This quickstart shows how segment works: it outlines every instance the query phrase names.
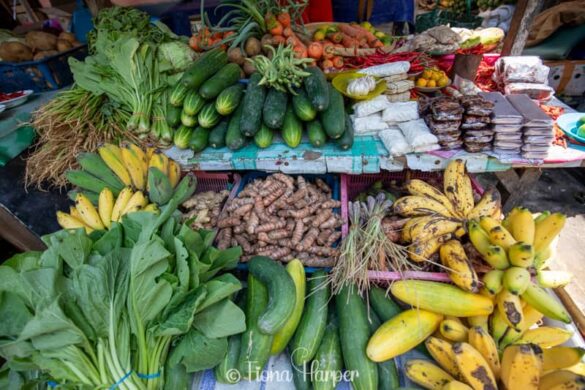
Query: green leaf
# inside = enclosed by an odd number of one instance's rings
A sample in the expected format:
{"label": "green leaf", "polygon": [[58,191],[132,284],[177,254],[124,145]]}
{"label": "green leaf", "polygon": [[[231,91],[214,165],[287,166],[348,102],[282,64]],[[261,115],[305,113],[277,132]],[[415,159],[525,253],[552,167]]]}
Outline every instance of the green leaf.
{"label": "green leaf", "polygon": [[155,214],[148,212],[137,212],[124,215],[122,219],[122,223],[124,231],[124,238],[126,247],[131,247],[139,241],[139,237],[143,230],[148,227],[154,224],[157,218]]}
{"label": "green leaf", "polygon": [[238,246],[219,251],[215,247],[213,252],[214,258],[210,268],[205,272],[200,275],[201,281],[206,281],[210,279],[216,275],[219,271],[232,269],[236,267],[240,258],[242,254],[242,248]]}
{"label": "green leaf", "polygon": [[186,368],[187,372],[195,372],[212,368],[219,364],[227,352],[227,338],[223,338],[217,339],[209,338],[197,330],[193,329],[183,337],[175,347],[171,357],[173,364],[183,363]]}
{"label": "green leaf", "polygon": [[108,253],[113,251],[121,247],[123,242],[123,230],[121,224],[116,222],[112,222],[112,226],[110,228],[101,238],[94,242],[93,249],[99,253],[104,256]]}
{"label": "green leaf", "polygon": [[209,307],[196,315],[194,319],[194,327],[203,333],[207,338],[215,338],[226,337],[235,334],[241,333],[246,330],[245,315],[243,311],[229,299],[225,299]]}
{"label": "green leaf", "polygon": [[39,267],[40,258],[43,252],[33,251],[35,252],[25,252],[14,256],[3,263],[4,266],[8,266],[19,272],[37,268]]}
{"label": "green leaf", "polygon": [[187,294],[182,302],[174,308],[160,324],[156,326],[154,331],[157,336],[177,336],[185,333],[191,328],[194,316],[198,308],[205,298],[207,293],[205,288],[202,286]]}
{"label": "green leaf", "polygon": [[33,307],[32,295],[31,292],[19,273],[12,268],[4,265],[0,266],[0,291],[5,291],[13,293],[17,295],[23,299],[30,307]]}
{"label": "green leaf", "polygon": [[184,292],[188,291],[189,287],[190,271],[188,262],[189,254],[183,243],[179,239],[175,237],[174,240],[175,266],[177,276],[179,280],[179,285],[178,289]]}
{"label": "green leaf", "polygon": [[27,358],[36,352],[30,341],[15,340],[9,339],[6,340],[0,339],[0,355],[5,358],[12,359],[20,357],[21,358]]}
{"label": "green leaf", "polygon": [[208,307],[230,296],[243,288],[242,287],[241,282],[236,277],[231,274],[224,274],[204,284],[207,290],[207,295],[205,300],[200,307],[199,310],[203,310]]}
{"label": "green leaf", "polygon": [[91,250],[93,243],[91,239],[86,236],[83,232],[79,230],[65,237],[56,248],[57,252],[70,267],[75,270],[85,263]]}
{"label": "green leaf", "polygon": [[31,305],[37,308],[41,308],[50,303],[57,298],[57,278],[59,274],[58,270],[51,268],[40,268],[24,272],[21,275],[23,282],[30,292]]}
{"label": "green leaf", "polygon": [[9,292],[0,292],[0,318],[3,319],[0,323],[0,337],[12,337],[16,338],[20,333],[28,321],[32,318],[32,314],[27,307],[24,301],[16,294]]}
{"label": "green leaf", "polygon": [[41,256],[39,261],[41,267],[44,267],[58,269],[60,270],[62,266],[62,262],[56,247],[49,247]]}
{"label": "green leaf", "polygon": [[203,240],[200,234],[189,227],[185,225],[182,225],[180,230],[178,236],[183,242],[185,246],[190,252],[194,252],[199,259],[201,257],[205,249]]}
{"label": "green leaf", "polygon": [[165,243],[165,248],[171,252],[174,253],[176,246],[175,242],[176,238],[174,233],[176,225],[176,221],[174,217],[171,217],[163,224],[160,235]]}

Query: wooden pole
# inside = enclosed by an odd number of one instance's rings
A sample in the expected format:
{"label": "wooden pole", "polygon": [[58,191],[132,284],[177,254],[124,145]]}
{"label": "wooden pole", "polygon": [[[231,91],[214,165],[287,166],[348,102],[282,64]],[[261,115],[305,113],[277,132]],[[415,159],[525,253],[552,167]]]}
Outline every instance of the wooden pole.
{"label": "wooden pole", "polygon": [[514,56],[521,55],[524,48],[533,19],[540,11],[545,0],[518,0],[516,4],[516,8],[511,22],[509,31],[506,35],[501,53],[502,56]]}

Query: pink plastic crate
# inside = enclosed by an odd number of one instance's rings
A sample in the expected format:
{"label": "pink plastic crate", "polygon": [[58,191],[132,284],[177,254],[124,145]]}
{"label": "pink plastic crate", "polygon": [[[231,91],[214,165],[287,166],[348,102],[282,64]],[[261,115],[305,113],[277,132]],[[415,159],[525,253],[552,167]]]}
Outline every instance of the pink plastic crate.
{"label": "pink plastic crate", "polygon": [[209,191],[219,192],[226,189],[230,191],[228,197],[224,203],[221,213],[223,213],[228,201],[236,196],[241,180],[241,176],[236,173],[211,173],[203,171],[191,171],[197,179],[197,185],[195,193],[199,193]]}
{"label": "pink plastic crate", "polygon": [[[348,207],[348,202],[360,193],[368,189],[375,181],[382,180],[384,185],[388,185],[392,182],[402,182],[408,179],[417,179],[442,183],[442,172],[427,172],[408,170],[397,172],[388,172],[386,171],[375,174],[350,175],[344,174],[341,175],[341,191],[342,217],[345,222],[342,228],[342,236],[345,237],[349,230]],[[447,273],[438,273],[414,271],[408,271],[401,274],[397,272],[392,272],[370,271],[369,275],[372,280],[389,282],[391,281],[405,279],[418,279],[436,281],[449,282],[450,280]],[[480,184],[473,175],[470,175],[472,186],[475,193],[479,195],[483,194],[484,190]]]}

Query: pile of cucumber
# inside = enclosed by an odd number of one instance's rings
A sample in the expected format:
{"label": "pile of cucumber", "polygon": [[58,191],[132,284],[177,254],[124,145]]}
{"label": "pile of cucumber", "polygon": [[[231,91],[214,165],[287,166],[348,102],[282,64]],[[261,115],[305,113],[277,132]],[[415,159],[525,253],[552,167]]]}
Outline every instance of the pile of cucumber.
{"label": "pile of cucumber", "polygon": [[311,144],[316,147],[321,147],[330,139],[334,140],[341,149],[346,150],[352,147],[354,134],[351,120],[345,111],[343,96],[328,83],[323,72],[318,67],[310,67],[305,70],[310,74],[305,78],[303,87],[298,89],[295,95],[260,85],[261,75],[256,73],[251,75],[244,94],[244,85],[239,83],[241,69],[236,63],[228,63],[226,53],[218,49],[206,53],[188,69],[171,93],[167,110],[167,123],[175,129],[173,141],[178,148],[190,148],[196,152],[200,152],[208,146],[219,148],[226,146],[232,150],[238,150],[252,140],[259,148],[266,148],[272,144],[275,132],[279,131],[283,141],[292,149],[299,145],[305,130]]}

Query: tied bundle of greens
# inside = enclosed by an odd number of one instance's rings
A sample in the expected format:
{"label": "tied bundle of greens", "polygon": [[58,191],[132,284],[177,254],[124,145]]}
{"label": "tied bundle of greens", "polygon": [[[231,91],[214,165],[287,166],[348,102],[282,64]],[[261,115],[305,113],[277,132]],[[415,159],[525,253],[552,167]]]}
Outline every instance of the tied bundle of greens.
{"label": "tied bundle of greens", "polygon": [[180,224],[176,211],[179,204],[193,194],[195,184],[189,175],[181,182],[168,205],[162,208],[159,216],[144,211],[128,214],[108,232],[96,231],[89,236],[82,230],[60,231],[42,238],[49,248],[43,252],[30,252],[14,256],[0,267],[0,316],[11,320],[0,322],[0,355],[7,361],[2,371],[24,372],[28,374],[7,376],[14,378],[34,377],[40,371],[64,388],[118,388],[124,390],[168,389],[187,388],[188,373],[213,367],[218,364],[227,352],[227,337],[245,331],[245,316],[242,310],[232,302],[232,297],[242,286],[232,274],[222,272],[235,267],[242,250],[238,247],[220,251],[213,247],[214,231],[193,231],[187,224]]}
{"label": "tied bundle of greens", "polygon": [[253,64],[256,70],[263,76],[259,84],[268,86],[283,92],[289,92],[296,96],[295,89],[301,86],[304,78],[308,77],[310,74],[303,69],[314,60],[307,58],[297,58],[295,52],[291,46],[280,45],[275,49],[271,46],[264,46],[273,53],[271,58],[262,55],[258,55],[251,59],[245,59]]}

